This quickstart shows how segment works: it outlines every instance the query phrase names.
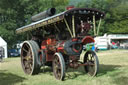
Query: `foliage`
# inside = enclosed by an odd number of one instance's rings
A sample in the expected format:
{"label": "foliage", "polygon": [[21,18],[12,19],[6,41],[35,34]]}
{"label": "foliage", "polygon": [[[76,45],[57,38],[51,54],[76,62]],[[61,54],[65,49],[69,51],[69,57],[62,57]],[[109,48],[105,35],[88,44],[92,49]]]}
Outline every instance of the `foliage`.
{"label": "foliage", "polygon": [[102,24],[100,30],[100,35],[103,35],[105,33],[128,33],[128,28],[127,30],[128,24],[127,25],[128,18],[128,14],[127,16],[128,12],[128,1],[126,0],[85,0],[77,4],[77,7],[82,7],[95,8],[105,12],[106,15],[104,20],[102,20]]}
{"label": "foliage", "polygon": [[108,18],[109,23],[108,21],[108,26],[109,30],[108,31],[112,33],[128,33],[128,28],[127,30],[128,24],[127,25],[128,19],[128,14],[127,16],[128,12],[127,9],[128,11],[128,1],[126,2],[122,2],[118,5],[114,7],[110,8],[109,12],[111,15],[109,19]]}
{"label": "foliage", "polygon": [[9,49],[10,47],[11,49],[11,46],[19,41],[27,39],[26,38],[25,34],[24,34],[21,36],[16,34],[15,31],[18,28],[28,24],[31,23],[31,16],[32,16],[40,12],[48,9],[49,8],[53,7],[57,7],[58,12],[64,11],[65,7],[64,6],[68,4],[68,0],[1,0],[0,3],[0,36],[1,36],[7,41]]}
{"label": "foliage", "polygon": [[128,33],[128,28],[127,30],[128,24],[127,25],[128,19],[128,1],[126,0],[1,0],[0,3],[0,36],[2,36],[7,42],[9,46],[9,48],[18,41],[25,40],[26,38],[25,34],[24,34],[21,36],[16,34],[15,31],[18,28],[28,24],[31,23],[31,16],[32,16],[38,13],[48,9],[49,8],[54,7],[57,9],[57,13],[61,12],[65,10],[65,6],[68,5],[75,5],[76,7],[80,7],[95,8],[104,12],[105,12],[106,15],[104,20],[102,20],[102,23],[100,29],[100,34],[98,35],[102,35],[105,33]]}

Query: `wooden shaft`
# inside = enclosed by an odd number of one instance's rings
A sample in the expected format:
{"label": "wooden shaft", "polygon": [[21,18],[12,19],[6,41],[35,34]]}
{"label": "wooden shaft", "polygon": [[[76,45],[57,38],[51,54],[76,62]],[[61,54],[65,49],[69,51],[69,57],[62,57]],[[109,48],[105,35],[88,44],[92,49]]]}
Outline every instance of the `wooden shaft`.
{"label": "wooden shaft", "polygon": [[72,25],[73,33],[73,37],[76,37],[75,32],[75,26],[74,15],[72,17]]}
{"label": "wooden shaft", "polygon": [[71,36],[72,38],[73,36],[73,35],[69,26],[65,18],[64,19],[65,23]]}
{"label": "wooden shaft", "polygon": [[97,35],[99,35],[99,30],[101,23],[101,17],[100,19],[97,30]]}
{"label": "wooden shaft", "polygon": [[59,28],[55,25],[57,24],[54,24],[54,25],[58,32],[60,32]]}
{"label": "wooden shaft", "polygon": [[93,22],[94,32],[94,36],[96,36],[96,28],[95,23],[96,25],[95,20],[95,15],[93,15]]}

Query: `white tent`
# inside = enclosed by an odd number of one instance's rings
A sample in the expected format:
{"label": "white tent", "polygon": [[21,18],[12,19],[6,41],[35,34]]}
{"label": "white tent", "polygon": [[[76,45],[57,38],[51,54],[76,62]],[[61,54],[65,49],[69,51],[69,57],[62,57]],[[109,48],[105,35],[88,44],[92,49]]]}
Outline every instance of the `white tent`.
{"label": "white tent", "polygon": [[0,38],[0,47],[3,47],[4,49],[4,57],[7,58],[8,57],[7,52],[8,54],[7,49],[7,44],[5,40],[1,37]]}

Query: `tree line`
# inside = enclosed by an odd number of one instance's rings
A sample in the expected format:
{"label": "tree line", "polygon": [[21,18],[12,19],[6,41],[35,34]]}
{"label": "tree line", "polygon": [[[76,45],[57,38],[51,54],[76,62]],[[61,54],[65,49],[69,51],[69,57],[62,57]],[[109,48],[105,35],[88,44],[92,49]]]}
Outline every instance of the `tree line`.
{"label": "tree line", "polygon": [[31,19],[30,21],[31,16],[32,16],[38,13],[48,9],[49,8],[54,7],[57,9],[57,13],[64,11],[67,6],[69,5],[73,5],[76,7],[97,8],[96,9],[106,12],[105,13],[106,15],[104,20],[102,20],[102,25],[101,23],[100,31],[99,35],[103,35],[105,33],[128,33],[128,1],[126,0],[80,0],[82,1],[74,0],[1,0],[0,3],[0,36],[4,38],[7,42],[9,46],[9,48],[18,41],[24,40],[26,39],[25,34],[21,35],[17,35],[15,32],[16,29],[23,26],[28,24],[31,23]]}

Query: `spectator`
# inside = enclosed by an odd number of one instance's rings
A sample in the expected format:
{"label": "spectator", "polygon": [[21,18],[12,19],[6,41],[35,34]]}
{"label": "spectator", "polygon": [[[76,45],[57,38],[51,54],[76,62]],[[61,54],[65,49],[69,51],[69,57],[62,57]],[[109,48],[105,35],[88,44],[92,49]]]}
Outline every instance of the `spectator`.
{"label": "spectator", "polygon": [[2,60],[4,55],[3,51],[4,53],[4,51],[3,47],[0,47],[0,63]]}
{"label": "spectator", "polygon": [[118,40],[117,45],[119,48],[120,46],[120,42]]}
{"label": "spectator", "polygon": [[0,53],[0,63],[2,60],[2,55]]}
{"label": "spectator", "polygon": [[115,42],[112,42],[112,45],[115,45]]}

